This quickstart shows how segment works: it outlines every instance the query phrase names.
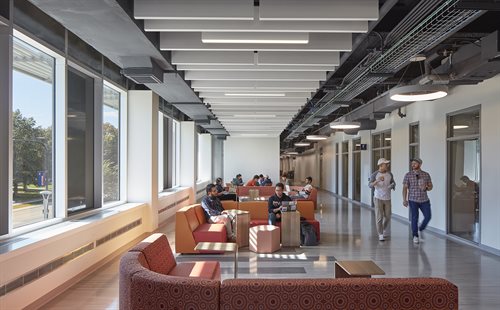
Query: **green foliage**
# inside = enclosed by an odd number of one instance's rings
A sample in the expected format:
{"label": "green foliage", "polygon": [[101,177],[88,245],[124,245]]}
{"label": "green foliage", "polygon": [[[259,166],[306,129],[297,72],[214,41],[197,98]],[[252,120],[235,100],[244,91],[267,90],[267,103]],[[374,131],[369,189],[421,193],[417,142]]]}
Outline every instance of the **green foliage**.
{"label": "green foliage", "polygon": [[104,123],[103,126],[103,197],[104,202],[118,200],[119,198],[119,130],[109,123]]}
{"label": "green foliage", "polygon": [[52,128],[45,129],[37,125],[35,120],[31,117],[24,117],[18,109],[13,114],[13,137],[14,159],[14,173],[13,177],[14,193],[17,194],[19,182],[23,184],[24,191],[26,191],[28,184],[35,184],[37,179],[37,171],[51,171],[50,167],[44,167],[51,164],[51,138]]}

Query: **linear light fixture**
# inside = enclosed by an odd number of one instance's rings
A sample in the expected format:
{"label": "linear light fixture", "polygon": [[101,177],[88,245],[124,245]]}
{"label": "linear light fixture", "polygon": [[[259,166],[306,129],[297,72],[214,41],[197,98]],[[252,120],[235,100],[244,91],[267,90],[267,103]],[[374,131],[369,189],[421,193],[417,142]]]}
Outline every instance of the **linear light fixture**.
{"label": "linear light fixture", "polygon": [[293,151],[289,151],[291,152],[287,152],[284,154],[291,155],[297,155],[300,153]]}
{"label": "linear light fixture", "polygon": [[309,44],[309,33],[254,33],[250,32],[246,33],[236,32],[202,32],[201,39],[202,43],[238,44]]}
{"label": "linear light fixture", "polygon": [[269,134],[263,134],[251,133],[245,134],[247,133],[243,133],[241,134],[240,135],[240,136],[249,137],[260,137],[269,136]]}
{"label": "linear light fixture", "polygon": [[396,87],[389,91],[389,95],[391,100],[403,102],[426,101],[438,99],[447,96],[448,92],[448,87],[441,85],[412,85],[408,86]]}
{"label": "linear light fixture", "polygon": [[273,115],[257,114],[235,114],[234,117],[239,118],[250,118],[254,117],[265,118],[275,118],[276,116],[277,115]]}
{"label": "linear light fixture", "polygon": [[308,142],[298,142],[293,144],[298,147],[310,146],[310,143]]}
{"label": "linear light fixture", "polygon": [[361,124],[359,122],[341,121],[335,121],[331,123],[330,124],[330,128],[335,129],[343,130],[346,129],[355,129],[360,128]]}
{"label": "linear light fixture", "polygon": [[467,125],[455,125],[454,124],[453,129],[465,129],[470,127]]}
{"label": "linear light fixture", "polygon": [[308,140],[315,141],[326,140],[328,137],[324,135],[307,135],[306,138]]}
{"label": "linear light fixture", "polygon": [[285,97],[285,94],[283,93],[225,93],[224,96],[244,97]]}

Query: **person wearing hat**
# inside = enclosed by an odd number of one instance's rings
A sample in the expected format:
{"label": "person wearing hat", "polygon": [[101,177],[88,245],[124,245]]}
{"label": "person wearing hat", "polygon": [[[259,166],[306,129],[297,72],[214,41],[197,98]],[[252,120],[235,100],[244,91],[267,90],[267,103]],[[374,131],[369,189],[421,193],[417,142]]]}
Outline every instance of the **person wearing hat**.
{"label": "person wearing hat", "polygon": [[[417,244],[420,242],[421,232],[425,229],[431,218],[431,205],[426,191],[432,190],[433,186],[429,173],[421,170],[422,160],[419,158],[413,158],[411,162],[412,171],[406,173],[403,182],[403,205],[406,207],[410,206],[413,242]],[[424,218],[419,228],[418,224],[419,210],[421,211],[424,217]]]}
{"label": "person wearing hat", "polygon": [[376,225],[379,241],[384,241],[387,236],[388,238],[388,233],[387,229],[391,219],[391,189],[395,190],[395,183],[393,175],[388,169],[389,161],[384,158],[380,158],[377,163],[379,169],[370,175],[369,187],[375,190],[373,198],[376,218]]}

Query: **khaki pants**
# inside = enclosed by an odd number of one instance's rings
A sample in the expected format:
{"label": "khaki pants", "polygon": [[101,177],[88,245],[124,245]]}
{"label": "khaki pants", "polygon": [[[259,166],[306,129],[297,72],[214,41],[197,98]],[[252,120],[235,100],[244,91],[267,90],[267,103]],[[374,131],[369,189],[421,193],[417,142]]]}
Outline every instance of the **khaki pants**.
{"label": "khaki pants", "polygon": [[372,198],[374,199],[374,204],[376,219],[376,225],[377,231],[379,235],[383,235],[389,224],[391,219],[391,200],[381,200],[376,198]]}
{"label": "khaki pants", "polygon": [[223,224],[226,226],[226,230],[228,239],[231,239],[232,237],[233,232],[232,227],[232,221],[227,214],[222,214],[220,215],[214,216],[210,216],[210,220],[212,223]]}

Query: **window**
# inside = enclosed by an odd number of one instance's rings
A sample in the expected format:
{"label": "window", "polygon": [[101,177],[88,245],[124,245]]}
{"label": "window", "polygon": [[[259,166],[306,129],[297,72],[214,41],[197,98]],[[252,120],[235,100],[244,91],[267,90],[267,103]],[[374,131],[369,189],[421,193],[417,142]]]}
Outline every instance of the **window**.
{"label": "window", "polygon": [[[410,133],[409,142],[409,161],[413,158],[418,158],[420,157],[419,152],[419,125],[418,123],[414,123],[409,125],[409,135]],[[409,169],[411,170],[411,164]]]}
{"label": "window", "polygon": [[103,99],[102,144],[102,152],[103,150],[102,161],[103,189],[103,202],[106,203],[120,200],[120,106],[121,100],[120,92],[107,85],[104,85],[103,92]]}
{"label": "window", "polygon": [[52,196],[53,188],[53,152],[54,108],[55,96],[54,92],[55,78],[55,58],[27,43],[15,37],[13,43],[13,131],[12,135],[13,143],[13,162],[12,219],[14,228],[38,222],[54,217],[54,206]]}
{"label": "window", "polygon": [[391,142],[392,140],[390,131],[386,131],[372,135],[372,172],[378,169],[377,163],[380,158],[384,158],[390,161],[391,157]]}
{"label": "window", "polygon": [[161,192],[167,189],[179,186],[180,182],[180,123],[172,118],[167,116],[163,112],[159,112],[159,141],[158,145],[159,159],[159,191]]}
{"label": "window", "polygon": [[342,196],[344,197],[348,197],[348,176],[349,156],[349,150],[348,148],[349,142],[345,141],[347,142],[342,142]]}
{"label": "window", "polygon": [[94,203],[94,97],[94,78],[68,66],[67,85],[67,162],[68,170],[67,199],[68,213],[72,213],[97,207]]}
{"label": "window", "polygon": [[353,171],[353,181],[352,179],[353,185],[353,200],[357,201],[361,201],[361,138],[358,138],[353,140],[353,146],[352,144],[353,152],[353,167],[352,165]]}

